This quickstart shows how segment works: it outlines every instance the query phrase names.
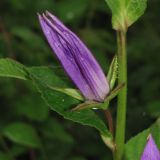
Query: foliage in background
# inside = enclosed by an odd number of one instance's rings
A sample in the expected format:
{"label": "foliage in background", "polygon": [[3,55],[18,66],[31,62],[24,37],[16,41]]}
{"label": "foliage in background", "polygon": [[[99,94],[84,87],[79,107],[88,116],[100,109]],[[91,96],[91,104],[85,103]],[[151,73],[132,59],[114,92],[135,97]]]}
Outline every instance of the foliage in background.
{"label": "foliage in background", "polygon": [[[53,112],[50,112],[46,105],[39,97],[33,85],[26,81],[21,81],[16,79],[0,78],[0,110],[0,159],[7,160],[14,156],[18,159],[25,160],[25,159],[50,160],[54,159],[59,160],[67,159],[72,160],[82,160],[111,159],[110,151],[107,152],[105,146],[101,141],[96,131],[90,128],[78,125],[68,121],[64,121],[60,116]],[[47,9],[59,17],[74,31],[82,38],[93,52],[106,73],[109,69],[105,65],[110,63],[115,52],[116,44],[115,36],[110,23],[111,16],[108,8],[104,1],[92,0],[43,0],[39,1],[25,0],[2,0],[0,3],[1,16],[0,14],[0,58],[10,57],[28,66],[49,65],[59,66],[43,36],[39,26],[36,13],[41,12]],[[160,61],[160,54],[158,54],[160,50],[160,24],[158,23],[159,17],[159,8],[160,2],[156,0],[149,1],[147,11],[141,20],[132,27],[129,32],[128,45],[129,85],[127,125],[127,139],[148,127],[154,122],[156,118],[160,116],[160,103],[159,99],[160,77],[159,65]],[[113,102],[111,109],[114,115],[116,109]],[[131,140],[127,144],[133,143]],[[157,142],[160,148],[160,142]],[[64,78],[62,73],[61,78]]]}

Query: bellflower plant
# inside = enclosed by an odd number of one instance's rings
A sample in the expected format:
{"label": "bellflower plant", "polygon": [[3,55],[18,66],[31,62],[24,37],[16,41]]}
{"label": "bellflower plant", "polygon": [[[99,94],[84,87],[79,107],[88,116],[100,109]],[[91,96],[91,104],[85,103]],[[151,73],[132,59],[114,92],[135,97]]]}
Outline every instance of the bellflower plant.
{"label": "bellflower plant", "polygon": [[[147,0],[106,0],[107,3],[112,13],[112,27],[116,30],[117,36],[117,50],[109,68],[107,76],[106,77],[102,69],[90,51],[81,40],[56,17],[48,11],[38,15],[40,25],[45,36],[52,50],[73,82],[79,90],[69,87],[66,82],[61,80],[61,78],[57,73],[57,67],[53,68],[47,67],[27,67],[13,60],[4,58],[0,59],[0,76],[18,78],[24,80],[32,81],[36,88],[47,105],[53,110],[65,118],[72,121],[95,128],[99,133],[106,146],[110,148],[112,152],[114,160],[141,160],[160,160],[160,153],[151,134],[148,138],[147,143],[141,156],[139,150],[143,150],[142,144],[135,148],[135,144],[140,143],[146,139],[144,132],[133,138],[126,143],[125,136],[127,112],[127,80],[127,32],[130,26],[144,13],[147,4]],[[34,129],[27,125],[19,122],[16,124],[11,125],[11,128],[2,130],[2,135],[0,138],[3,144],[2,145],[7,154],[9,150],[3,142],[3,136],[14,141],[22,144],[26,144],[26,147],[34,147],[41,148],[41,142],[38,135],[36,136]],[[114,124],[110,107],[110,101],[117,96],[116,121]],[[149,130],[156,136],[158,136],[160,125],[160,118]],[[20,130],[27,130],[30,136],[26,138],[26,134],[16,134]],[[103,117],[94,110],[95,108],[104,113]],[[35,141],[32,146],[30,140],[31,136],[35,137]],[[73,159],[74,155],[66,154],[68,159]],[[50,117],[46,117],[45,121],[50,123]],[[30,119],[37,120],[36,114],[35,117]],[[1,30],[5,30],[2,24]],[[33,154],[31,149],[31,160]],[[6,40],[6,33],[3,35]],[[61,89],[61,85],[66,87]],[[106,158],[96,158],[97,159],[104,159]],[[140,77],[136,77],[138,81]],[[114,87],[116,83],[118,87]],[[0,150],[0,158],[2,154]],[[107,124],[104,121],[106,118]],[[11,158],[16,160],[16,157]],[[34,158],[39,160],[39,157]],[[28,138],[29,142],[26,143]]]}
{"label": "bellflower plant", "polygon": [[159,151],[157,146],[156,145],[152,136],[153,135],[149,135],[148,140],[143,153],[141,157],[141,160],[160,160],[160,151]]}
{"label": "bellflower plant", "polygon": [[55,16],[48,12],[45,13],[39,16],[39,20],[43,31],[52,49],[53,50],[63,66],[65,70],[79,89],[86,99],[89,100],[95,101],[102,102],[108,94],[110,90],[109,85],[103,72],[100,66],[93,56],[89,49],[85,46],[81,40],[71,31],[57,18]]}

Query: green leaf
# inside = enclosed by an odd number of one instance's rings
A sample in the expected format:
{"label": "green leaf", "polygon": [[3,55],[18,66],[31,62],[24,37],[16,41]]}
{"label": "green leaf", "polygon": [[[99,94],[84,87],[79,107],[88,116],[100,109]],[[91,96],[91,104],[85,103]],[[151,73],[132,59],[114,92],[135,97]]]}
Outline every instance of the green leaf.
{"label": "green leaf", "polygon": [[0,59],[0,76],[5,77],[9,77],[21,79],[26,80],[28,77],[27,72],[25,72],[25,67],[21,64],[13,60],[7,58],[5,59]]}
{"label": "green leaf", "polygon": [[[3,72],[5,73],[1,76],[7,77],[6,76],[24,79],[32,80],[41,94],[43,98],[47,105],[49,105],[51,109],[55,111],[61,115],[65,118],[81,124],[90,126],[95,128],[103,135],[107,136],[111,139],[113,138],[112,137],[105,124],[102,120],[95,112],[91,110],[75,111],[71,111],[71,109],[79,104],[80,104],[80,98],[75,99],[75,95],[71,97],[68,93],[66,94],[63,90],[63,93],[59,92],[60,90],[57,91],[57,88],[68,88],[69,83],[68,82],[64,77],[65,76],[60,74],[59,69],[60,68],[55,67],[51,68],[45,67],[34,67],[28,68],[12,60],[6,59],[2,59],[1,61],[0,59],[1,68],[8,68],[5,66],[10,65],[13,67],[9,67],[8,72]],[[21,143],[21,138],[20,140],[10,136],[10,139],[14,140],[18,142],[20,141]],[[28,144],[26,143],[24,139],[24,144]],[[21,71],[20,73],[17,71]],[[80,97],[79,93],[78,95],[78,96]],[[73,93],[73,90],[69,90],[72,91]]]}
{"label": "green leaf", "polygon": [[37,134],[35,129],[31,126],[25,123],[20,122],[16,122],[14,123],[13,123],[5,127],[3,131],[3,135],[5,136],[12,141],[18,144],[19,144],[29,147],[37,148],[41,147],[41,143],[39,138]]}
{"label": "green leaf", "polygon": [[64,83],[65,79],[64,74],[60,72],[62,72],[60,67],[49,67],[41,66],[39,67],[28,67],[27,70],[29,74],[31,79],[35,79],[42,82],[44,85],[50,88],[54,88],[55,87],[60,88],[64,88],[68,86]]}
{"label": "green leaf", "polygon": [[[80,104],[80,101],[67,95],[63,93],[61,93],[53,89],[51,86],[56,86],[54,85],[60,86],[66,86],[65,82],[59,77],[56,74],[56,69],[58,68],[52,68],[52,70],[46,67],[41,67],[41,69],[37,68],[38,67],[34,67],[30,69],[28,69],[28,70],[34,83],[37,87],[43,98],[45,102],[49,105],[51,109],[55,111],[61,115],[65,118],[73,121],[76,122],[93,127],[97,129],[103,134],[110,137],[111,139],[111,135],[103,121],[92,111],[90,110],[76,111],[72,111],[70,110],[79,104]],[[55,81],[54,79],[55,77]]]}
{"label": "green leaf", "polygon": [[126,143],[125,148],[125,160],[140,160],[140,158],[142,154],[147,141],[147,137],[148,137],[150,133],[152,134],[155,141],[159,148],[160,146],[160,119],[158,119],[156,123],[152,125],[149,129],[147,129],[140,133],[136,136],[132,138]]}
{"label": "green leaf", "polygon": [[126,31],[128,27],[132,25],[134,22],[138,20],[138,18],[142,16],[147,6],[147,0],[106,0],[107,3],[112,12],[112,25],[115,30],[122,30]]}
{"label": "green leaf", "polygon": [[90,110],[76,111],[71,111],[72,108],[80,103],[81,102],[69,96],[56,91],[52,90],[36,79],[35,80],[35,84],[36,84],[38,89],[46,103],[51,107],[51,109],[55,111],[61,115],[65,118],[81,124],[90,126],[95,128],[101,132],[101,134],[103,134],[109,136],[111,139],[111,135],[108,130],[104,123],[94,112]]}

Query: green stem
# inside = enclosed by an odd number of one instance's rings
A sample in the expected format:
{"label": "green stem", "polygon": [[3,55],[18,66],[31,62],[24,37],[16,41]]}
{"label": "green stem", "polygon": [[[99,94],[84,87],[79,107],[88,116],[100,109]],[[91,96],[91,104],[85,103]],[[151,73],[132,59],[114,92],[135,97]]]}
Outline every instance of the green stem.
{"label": "green stem", "polygon": [[114,137],[114,133],[113,120],[111,112],[108,108],[107,110],[104,110],[104,114],[107,120],[109,130],[113,137]]}
{"label": "green stem", "polygon": [[118,83],[120,84],[125,83],[125,85],[119,93],[118,96],[118,104],[117,113],[116,130],[116,136],[115,140],[116,144],[116,153],[115,160],[122,160],[124,150],[125,138],[126,117],[126,112],[127,94],[127,65],[126,48],[126,32],[121,31],[117,31],[117,36],[118,54],[118,62],[119,66],[118,79]]}

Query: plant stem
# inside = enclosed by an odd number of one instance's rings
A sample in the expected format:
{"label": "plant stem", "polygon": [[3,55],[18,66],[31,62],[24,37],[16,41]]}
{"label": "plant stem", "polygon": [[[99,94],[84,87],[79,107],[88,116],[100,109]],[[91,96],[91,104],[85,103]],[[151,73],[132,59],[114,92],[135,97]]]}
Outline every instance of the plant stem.
{"label": "plant stem", "polygon": [[107,110],[104,110],[105,117],[106,117],[109,129],[109,130],[114,138],[114,133],[113,120],[111,112],[108,108]]}
{"label": "plant stem", "polygon": [[116,153],[115,160],[122,160],[123,156],[125,140],[125,136],[126,118],[126,113],[127,95],[127,64],[126,47],[126,32],[122,31],[117,31],[117,36],[118,54],[118,62],[119,66],[118,79],[118,83],[120,84],[125,83],[125,85],[119,93],[118,96],[118,105],[117,112],[116,129],[116,135],[115,139],[116,147]]}

